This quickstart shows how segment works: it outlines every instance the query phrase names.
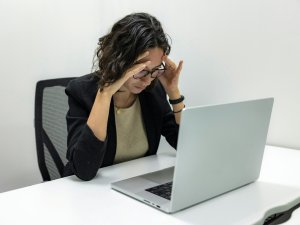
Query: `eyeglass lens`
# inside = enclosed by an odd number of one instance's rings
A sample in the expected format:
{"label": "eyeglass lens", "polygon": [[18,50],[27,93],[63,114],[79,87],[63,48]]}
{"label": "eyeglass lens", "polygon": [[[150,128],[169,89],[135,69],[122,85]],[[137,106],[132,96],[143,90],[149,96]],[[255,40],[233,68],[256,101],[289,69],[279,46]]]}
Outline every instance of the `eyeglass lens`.
{"label": "eyeglass lens", "polygon": [[163,65],[160,66],[160,67],[153,71],[150,71],[144,70],[134,75],[134,79],[135,77],[136,79],[144,77],[150,74],[151,77],[154,78],[155,78],[163,74],[165,70]]}

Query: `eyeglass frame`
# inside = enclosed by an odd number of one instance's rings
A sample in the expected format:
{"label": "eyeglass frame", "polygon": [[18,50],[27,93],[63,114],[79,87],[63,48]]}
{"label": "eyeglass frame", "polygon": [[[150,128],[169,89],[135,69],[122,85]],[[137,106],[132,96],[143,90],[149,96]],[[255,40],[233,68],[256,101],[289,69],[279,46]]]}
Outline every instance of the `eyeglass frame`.
{"label": "eyeglass frame", "polygon": [[[153,78],[157,78],[158,76],[153,77],[152,74],[157,71],[166,71],[166,68],[164,63],[163,62],[157,67],[161,67],[161,66],[164,68],[160,69],[154,69],[150,71],[146,70],[143,70],[138,73],[133,75],[133,78],[136,79],[140,79],[149,75],[150,73],[150,77]],[[145,71],[148,73],[140,77],[135,77],[136,75],[142,72]]]}

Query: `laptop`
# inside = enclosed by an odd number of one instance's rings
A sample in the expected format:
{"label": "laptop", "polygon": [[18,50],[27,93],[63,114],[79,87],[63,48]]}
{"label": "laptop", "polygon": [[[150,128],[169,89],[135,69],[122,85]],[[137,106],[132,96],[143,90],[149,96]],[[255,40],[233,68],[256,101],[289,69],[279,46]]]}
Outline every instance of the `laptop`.
{"label": "laptop", "polygon": [[115,182],[111,184],[111,188],[167,213],[173,213],[233,190],[253,182],[259,177],[271,114],[274,98],[266,98],[260,99],[216,105],[185,108],[182,112],[177,147],[175,166],[162,170]]}

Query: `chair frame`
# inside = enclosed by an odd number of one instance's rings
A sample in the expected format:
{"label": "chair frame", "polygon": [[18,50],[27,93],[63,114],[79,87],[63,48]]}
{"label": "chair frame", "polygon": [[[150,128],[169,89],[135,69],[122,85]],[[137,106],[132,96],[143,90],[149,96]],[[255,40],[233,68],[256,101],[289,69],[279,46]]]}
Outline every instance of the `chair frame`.
{"label": "chair frame", "polygon": [[38,164],[43,180],[44,181],[50,181],[51,179],[45,161],[44,144],[46,145],[53,160],[59,172],[60,176],[63,176],[64,165],[59,155],[43,127],[42,121],[43,117],[42,113],[42,109],[44,89],[50,87],[57,86],[61,86],[66,87],[70,80],[74,79],[76,77],[68,77],[66,78],[60,78],[44,80],[38,81],[36,85],[35,100],[35,117],[34,121],[35,129],[36,145]]}

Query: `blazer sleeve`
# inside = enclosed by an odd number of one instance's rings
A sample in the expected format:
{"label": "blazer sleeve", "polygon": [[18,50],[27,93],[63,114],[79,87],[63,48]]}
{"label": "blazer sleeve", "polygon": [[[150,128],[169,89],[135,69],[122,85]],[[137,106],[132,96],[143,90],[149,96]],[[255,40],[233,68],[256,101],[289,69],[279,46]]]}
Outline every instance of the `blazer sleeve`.
{"label": "blazer sleeve", "polygon": [[160,98],[159,99],[161,107],[162,117],[162,122],[161,133],[166,139],[169,144],[175,149],[177,148],[177,142],[178,138],[179,126],[176,122],[174,114],[168,101],[166,93],[162,85],[159,82],[158,88],[159,86],[159,91],[156,92],[159,93]]}
{"label": "blazer sleeve", "polygon": [[69,166],[74,174],[81,179],[86,181],[90,180],[96,176],[97,172],[101,165],[106,151],[107,141],[100,141],[94,134],[87,124],[87,120],[91,109],[91,105],[94,100],[95,95],[89,96],[82,88],[78,83],[71,81],[65,91],[68,97],[69,109],[66,116],[68,132],[68,136],[67,143],[68,147],[67,154],[67,158],[69,161]]}
{"label": "blazer sleeve", "polygon": [[175,118],[172,111],[167,113],[163,116],[163,121],[162,134],[166,139],[169,144],[175,149],[177,149],[178,133],[179,129],[179,125],[176,123]]}

